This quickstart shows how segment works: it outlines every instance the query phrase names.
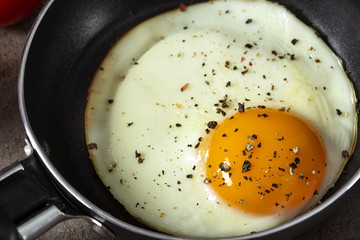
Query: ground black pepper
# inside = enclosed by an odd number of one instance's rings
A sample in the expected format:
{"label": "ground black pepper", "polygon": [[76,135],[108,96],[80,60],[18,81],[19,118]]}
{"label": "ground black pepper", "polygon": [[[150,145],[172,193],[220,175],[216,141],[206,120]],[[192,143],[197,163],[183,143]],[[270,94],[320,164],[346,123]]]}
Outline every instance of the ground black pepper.
{"label": "ground black pepper", "polygon": [[342,156],[343,158],[347,158],[351,156],[349,155],[348,151],[344,150],[343,152],[342,150]]}
{"label": "ground black pepper", "polygon": [[98,149],[98,147],[96,143],[91,143],[87,145],[88,149],[90,150],[94,149]]}
{"label": "ground black pepper", "polygon": [[228,165],[222,162],[219,164],[219,167],[222,172],[223,171],[227,172],[231,170],[231,167]]}
{"label": "ground black pepper", "polygon": [[241,113],[245,111],[245,107],[244,103],[238,103],[238,112]]}
{"label": "ground black pepper", "polygon": [[207,128],[214,129],[215,129],[216,125],[217,127],[217,122],[215,121],[209,121],[207,125],[209,127]]}
{"label": "ground black pepper", "polygon": [[242,170],[245,172],[246,172],[250,171],[251,167],[251,163],[247,160],[245,160],[242,166]]}
{"label": "ground black pepper", "polygon": [[296,44],[299,40],[294,38],[291,42],[293,45],[297,45]]}

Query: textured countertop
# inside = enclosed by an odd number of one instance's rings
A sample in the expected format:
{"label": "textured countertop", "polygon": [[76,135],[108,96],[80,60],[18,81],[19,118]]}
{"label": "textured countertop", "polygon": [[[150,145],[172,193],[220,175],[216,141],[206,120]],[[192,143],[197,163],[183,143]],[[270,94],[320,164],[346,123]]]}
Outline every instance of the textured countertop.
{"label": "textured countertop", "polygon": [[[0,28],[0,169],[18,160],[25,158],[26,156],[23,150],[25,143],[26,134],[19,114],[17,96],[17,82],[22,52],[26,39],[27,34],[35,17],[35,13],[21,22],[9,27]],[[316,226],[310,231],[296,239],[300,240],[311,239],[359,239],[360,231],[360,184],[357,184],[346,197],[341,205],[327,220]],[[103,239],[93,232],[83,220],[69,220],[60,224],[41,237],[40,239]]]}

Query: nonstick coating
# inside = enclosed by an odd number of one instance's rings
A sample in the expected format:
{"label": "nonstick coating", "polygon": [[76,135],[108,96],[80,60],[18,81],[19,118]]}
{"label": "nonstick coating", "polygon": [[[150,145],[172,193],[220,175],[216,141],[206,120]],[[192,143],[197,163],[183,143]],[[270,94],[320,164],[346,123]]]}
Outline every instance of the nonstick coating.
{"label": "nonstick coating", "polygon": [[[51,162],[63,177],[83,196],[95,205],[117,218],[138,226],[144,227],[133,219],[106,189],[95,173],[93,166],[89,158],[85,141],[84,124],[84,114],[89,85],[95,72],[108,51],[117,39],[138,23],[152,16],[167,10],[178,8],[180,3],[189,4],[189,1],[180,1],[158,0],[154,1],[136,0],[124,0],[120,1],[112,0],[62,0],[53,2],[40,22],[32,40],[28,42],[30,46],[24,70],[24,94],[25,110],[33,133]],[[360,2],[356,0],[302,0],[278,0],[299,18],[307,24],[313,27],[320,35],[344,61],[344,65],[352,80],[357,93],[359,93],[360,59]],[[346,174],[342,175],[334,189],[327,196],[339,189],[354,175],[360,166],[359,147],[357,147],[352,158],[346,167]]]}

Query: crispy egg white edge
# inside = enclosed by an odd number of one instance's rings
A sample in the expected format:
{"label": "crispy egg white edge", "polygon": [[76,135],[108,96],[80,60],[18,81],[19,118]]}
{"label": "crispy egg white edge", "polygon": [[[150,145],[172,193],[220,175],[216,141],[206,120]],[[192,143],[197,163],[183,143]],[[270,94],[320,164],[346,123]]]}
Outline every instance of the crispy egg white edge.
{"label": "crispy egg white edge", "polygon": [[[201,17],[197,16],[196,12],[192,10],[200,6],[200,4],[188,8],[185,13],[177,11],[166,13],[164,19],[157,17],[143,23],[123,37],[119,42],[111,51],[101,66],[106,70],[104,71],[100,70],[96,73],[95,80],[92,84],[89,96],[86,117],[86,127],[102,129],[101,132],[108,132],[107,125],[108,120],[100,116],[105,116],[111,107],[106,101],[114,96],[117,90],[112,86],[121,84],[125,75],[134,62],[133,59],[138,59],[152,46],[164,38],[183,30],[183,27],[187,25],[191,26],[191,20],[197,18],[196,23],[201,22]],[[108,143],[107,134],[96,136],[91,135],[87,130],[87,143],[97,142],[99,148],[107,148],[106,144],[102,147],[100,143]],[[342,67],[338,58],[334,55],[329,59],[321,59],[323,64],[332,65],[335,61],[337,65],[333,67]],[[276,11],[281,11],[289,21],[298,21],[294,17],[281,7],[276,7]],[[348,81],[351,97],[354,109],[356,100],[352,84]],[[296,36],[300,40],[299,44],[304,41],[305,36],[300,36],[294,33],[290,33],[288,37],[283,40],[291,41],[292,36]],[[98,151],[94,150],[90,150],[91,156],[94,162],[98,159],[102,159],[102,156],[98,156]],[[217,2],[208,5],[209,8],[214,8],[228,6],[221,2]],[[317,43],[329,50],[330,49],[313,34],[313,38],[308,41],[317,41]],[[102,175],[106,170],[100,170],[102,167],[95,163],[95,167],[103,181]],[[337,179],[345,162],[345,160],[337,171],[333,182]],[[243,21],[250,17],[257,21],[257,17],[251,16],[251,13],[248,17],[244,11]],[[325,186],[320,192],[322,196],[332,184]],[[117,72],[109,73],[113,75],[108,77],[107,69],[117,69]],[[302,23],[302,28],[305,28],[307,32],[313,32],[313,30],[306,27]],[[348,116],[354,119],[355,124],[357,121],[357,114]],[[129,46],[139,46],[133,51],[129,51]],[[357,131],[356,127],[353,131],[353,144]],[[287,28],[287,26],[276,25],[276,28],[282,29]],[[274,18],[273,22],[277,22],[275,19],[276,13],[268,18],[270,19]],[[297,111],[296,106],[292,106],[292,113]],[[276,4],[266,3],[269,6],[274,7]],[[264,1],[256,1],[256,4],[262,4]],[[89,110],[96,105],[96,111]],[[248,1],[243,4],[253,4]],[[315,58],[318,51],[312,56]],[[340,74],[346,75],[343,71]],[[348,149],[352,152],[354,143],[352,149]],[[99,108],[102,103],[103,107]],[[286,25],[286,21],[282,22]]]}

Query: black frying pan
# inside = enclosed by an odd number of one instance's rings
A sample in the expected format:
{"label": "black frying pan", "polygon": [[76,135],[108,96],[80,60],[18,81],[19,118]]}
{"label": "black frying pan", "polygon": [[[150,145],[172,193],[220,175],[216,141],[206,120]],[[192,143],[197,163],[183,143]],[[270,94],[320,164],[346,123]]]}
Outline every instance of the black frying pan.
{"label": "black frying pan", "polygon": [[[152,1],[138,0],[74,0],[53,1],[48,2],[32,29],[25,49],[20,73],[19,90],[20,109],[25,127],[34,152],[29,158],[0,172],[0,223],[6,231],[1,231],[0,239],[18,238],[18,232],[37,235],[59,221],[65,219],[67,215],[86,215],[101,228],[110,230],[109,236],[116,236],[122,239],[177,239],[177,238],[153,231],[134,220],[106,189],[97,176],[88,155],[84,133],[84,114],[89,85],[96,70],[113,43],[135,25],[148,18],[167,10],[178,8],[180,3],[188,4],[201,1],[161,0]],[[357,92],[360,90],[360,48],[360,2],[356,0],[278,0],[303,21],[317,30],[322,37],[342,59]],[[345,168],[346,174],[342,175],[334,188],[330,190],[322,204],[306,214],[286,224],[270,230],[234,239],[273,238],[295,236],[317,223],[328,215],[342,196],[360,177],[359,145],[355,150],[354,155]],[[27,228],[27,224],[36,222],[41,225],[37,231],[32,231]],[[45,213],[52,217],[47,224],[41,217]]]}

